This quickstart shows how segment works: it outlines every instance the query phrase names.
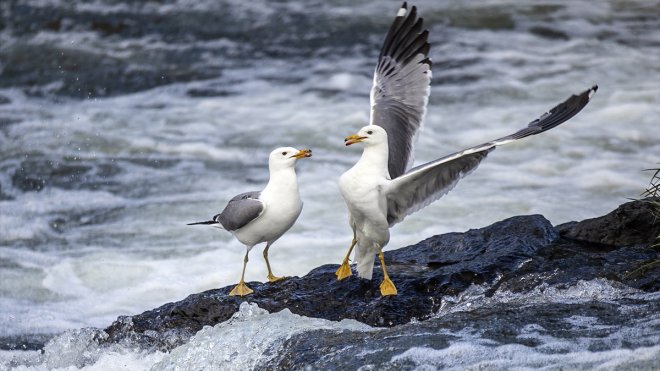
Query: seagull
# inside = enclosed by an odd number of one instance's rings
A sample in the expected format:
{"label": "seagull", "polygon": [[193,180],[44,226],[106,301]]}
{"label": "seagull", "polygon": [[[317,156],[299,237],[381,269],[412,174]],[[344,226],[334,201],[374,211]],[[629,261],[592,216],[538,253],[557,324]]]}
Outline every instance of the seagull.
{"label": "seagull", "polygon": [[208,225],[229,231],[242,243],[247,247],[240,281],[228,295],[233,296],[244,296],[254,292],[244,283],[244,276],[250,250],[257,244],[267,242],[263,254],[268,271],[268,282],[274,282],[283,278],[273,275],[268,258],[268,250],[272,244],[291,228],[301,213],[303,204],[300,198],[295,170],[295,163],[300,159],[312,156],[312,151],[308,149],[299,150],[292,147],[281,147],[272,151],[269,156],[269,182],[263,190],[242,193],[232,198],[221,213],[213,216],[212,220],[187,224],[191,225]]}
{"label": "seagull", "polygon": [[396,295],[397,291],[387,272],[382,250],[390,240],[389,228],[448,193],[460,179],[472,172],[496,147],[547,131],[565,122],[585,107],[596,90],[597,85],[577,95],[573,95],[513,134],[453,153],[422,165],[412,168],[414,143],[425,116],[430,88],[432,63],[429,56],[428,30],[421,31],[423,20],[417,16],[416,6],[409,9],[404,2],[397,14],[386,36],[375,71],[370,97],[371,106],[370,123],[355,134],[345,138],[346,147],[360,142],[364,146],[361,158],[354,166],[341,175],[339,182],[340,190],[349,211],[349,223],[353,231],[353,238],[346,256],[335,274],[340,281],[352,275],[349,263],[350,254],[356,245],[355,259],[359,276],[371,280],[374,263],[374,255],[378,254],[384,277],[379,289],[382,296]]}

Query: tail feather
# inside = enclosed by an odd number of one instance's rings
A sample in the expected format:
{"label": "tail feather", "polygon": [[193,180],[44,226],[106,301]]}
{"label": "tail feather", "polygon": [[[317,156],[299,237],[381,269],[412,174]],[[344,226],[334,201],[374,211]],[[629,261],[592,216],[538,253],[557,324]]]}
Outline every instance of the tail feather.
{"label": "tail feather", "polygon": [[205,221],[199,222],[189,223],[186,225],[208,225],[219,224],[218,222],[211,220],[209,221]]}

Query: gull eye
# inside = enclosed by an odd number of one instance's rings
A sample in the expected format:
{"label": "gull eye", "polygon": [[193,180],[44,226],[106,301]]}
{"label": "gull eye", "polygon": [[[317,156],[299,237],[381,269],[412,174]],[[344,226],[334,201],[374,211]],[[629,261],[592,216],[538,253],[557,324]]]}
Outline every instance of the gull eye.
{"label": "gull eye", "polygon": [[369,130],[371,131],[367,131],[367,134],[371,135],[372,133],[373,135],[373,131]]}
{"label": "gull eye", "polygon": [[289,153],[287,152],[282,152],[282,155],[285,156]]}

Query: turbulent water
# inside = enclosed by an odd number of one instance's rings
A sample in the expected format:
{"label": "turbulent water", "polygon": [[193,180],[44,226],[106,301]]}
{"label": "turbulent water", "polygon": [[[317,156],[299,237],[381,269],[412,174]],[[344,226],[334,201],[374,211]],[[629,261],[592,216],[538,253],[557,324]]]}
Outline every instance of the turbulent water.
{"label": "turbulent water", "polygon": [[[339,175],[358,159],[360,149],[343,147],[343,138],[368,122],[368,95],[379,46],[399,3],[374,1],[120,1],[8,0],[0,6],[0,349],[27,349],[3,352],[0,360],[19,359],[27,365],[84,366],[85,362],[50,364],[31,350],[66,330],[108,326],[118,315],[135,314],[192,293],[233,283],[239,279],[244,248],[226,232],[184,224],[205,219],[219,211],[230,197],[240,192],[260,189],[267,181],[267,153],[281,145],[313,148],[315,157],[297,164],[304,209],[298,223],[272,247],[270,257],[276,275],[301,275],[320,264],[340,262],[351,239],[346,210],[336,185]],[[513,132],[569,96],[598,83],[600,89],[590,104],[570,122],[539,137],[498,149],[451,193],[394,228],[388,249],[401,247],[434,234],[480,227],[512,215],[540,213],[556,224],[601,215],[631,197],[638,197],[651,176],[643,171],[660,163],[660,1],[545,1],[539,2],[485,1],[460,4],[450,1],[415,1],[430,31],[433,80],[428,115],[415,152],[418,163]],[[465,337],[438,354],[412,348],[396,356],[443,367],[434,360],[470,347],[486,353],[481,342]],[[200,354],[193,343],[169,355],[151,354],[133,358],[141,367],[174,368],[183,353]],[[602,359],[643,358],[659,352],[657,346],[608,351]],[[266,270],[256,250],[246,272],[247,280],[265,280]],[[573,347],[561,348],[574,355],[558,360],[569,364],[589,347],[575,339]],[[493,350],[531,368],[504,343]],[[107,354],[90,358],[111,368],[114,359]],[[54,349],[70,342],[65,334],[49,344]],[[290,319],[291,314],[262,314],[254,315]],[[309,320],[310,329],[327,325]]]}

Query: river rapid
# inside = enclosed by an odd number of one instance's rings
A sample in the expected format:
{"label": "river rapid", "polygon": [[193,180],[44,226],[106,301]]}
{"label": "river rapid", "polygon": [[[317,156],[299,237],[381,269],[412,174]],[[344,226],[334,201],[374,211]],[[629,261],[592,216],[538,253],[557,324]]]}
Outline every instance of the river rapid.
{"label": "river rapid", "polygon": [[[90,352],[83,328],[107,326],[120,315],[136,314],[194,293],[235,283],[240,276],[244,247],[224,231],[185,225],[215,215],[235,193],[260,189],[267,183],[267,154],[277,146],[313,148],[314,157],[298,162],[297,171],[304,208],[297,224],[270,249],[270,260],[277,275],[303,275],[320,264],[340,263],[352,236],[337,185],[338,176],[358,160],[360,149],[343,147],[343,138],[368,123],[371,76],[383,37],[400,3],[375,1],[117,1],[11,0],[0,3],[0,350],[0,366],[113,368],[123,363],[135,368],[173,369],[186,359],[181,349],[169,354],[135,352],[129,347],[83,358]],[[574,93],[600,85],[591,103],[569,122],[545,134],[498,149],[448,195],[393,228],[388,250],[408,245],[435,234],[478,228],[517,214],[542,214],[555,224],[602,215],[643,191],[652,174],[643,171],[660,163],[660,3],[656,1],[484,1],[465,3],[424,0],[415,2],[430,32],[433,79],[427,117],[416,148],[416,164],[513,132]],[[581,363],[583,352],[591,352],[587,340],[542,338],[532,326],[524,333],[562,351],[533,363],[514,346],[488,344],[475,332],[463,332],[443,350],[428,352],[416,346],[393,355],[393,360],[413,360],[404,365],[463,368],[472,365],[440,361],[474,351],[473,366],[505,356],[510,367],[617,365],[617,360],[658,359],[658,334],[651,333],[649,342],[609,348],[592,363]],[[254,330],[260,321],[302,332],[321,326],[374,332],[358,322],[335,323],[245,307],[238,322]],[[588,282],[575,291],[550,297],[550,302],[579,299],[575,292],[604,290],[605,301],[647,295],[603,282]],[[185,346],[196,351],[201,368],[214,362],[206,342],[228,333],[222,323]],[[256,248],[247,270],[246,280],[265,281],[266,269]],[[575,317],[572,326],[597,326],[593,320]],[[72,354],[56,364],[47,354]],[[641,300],[657,304],[657,296]]]}

